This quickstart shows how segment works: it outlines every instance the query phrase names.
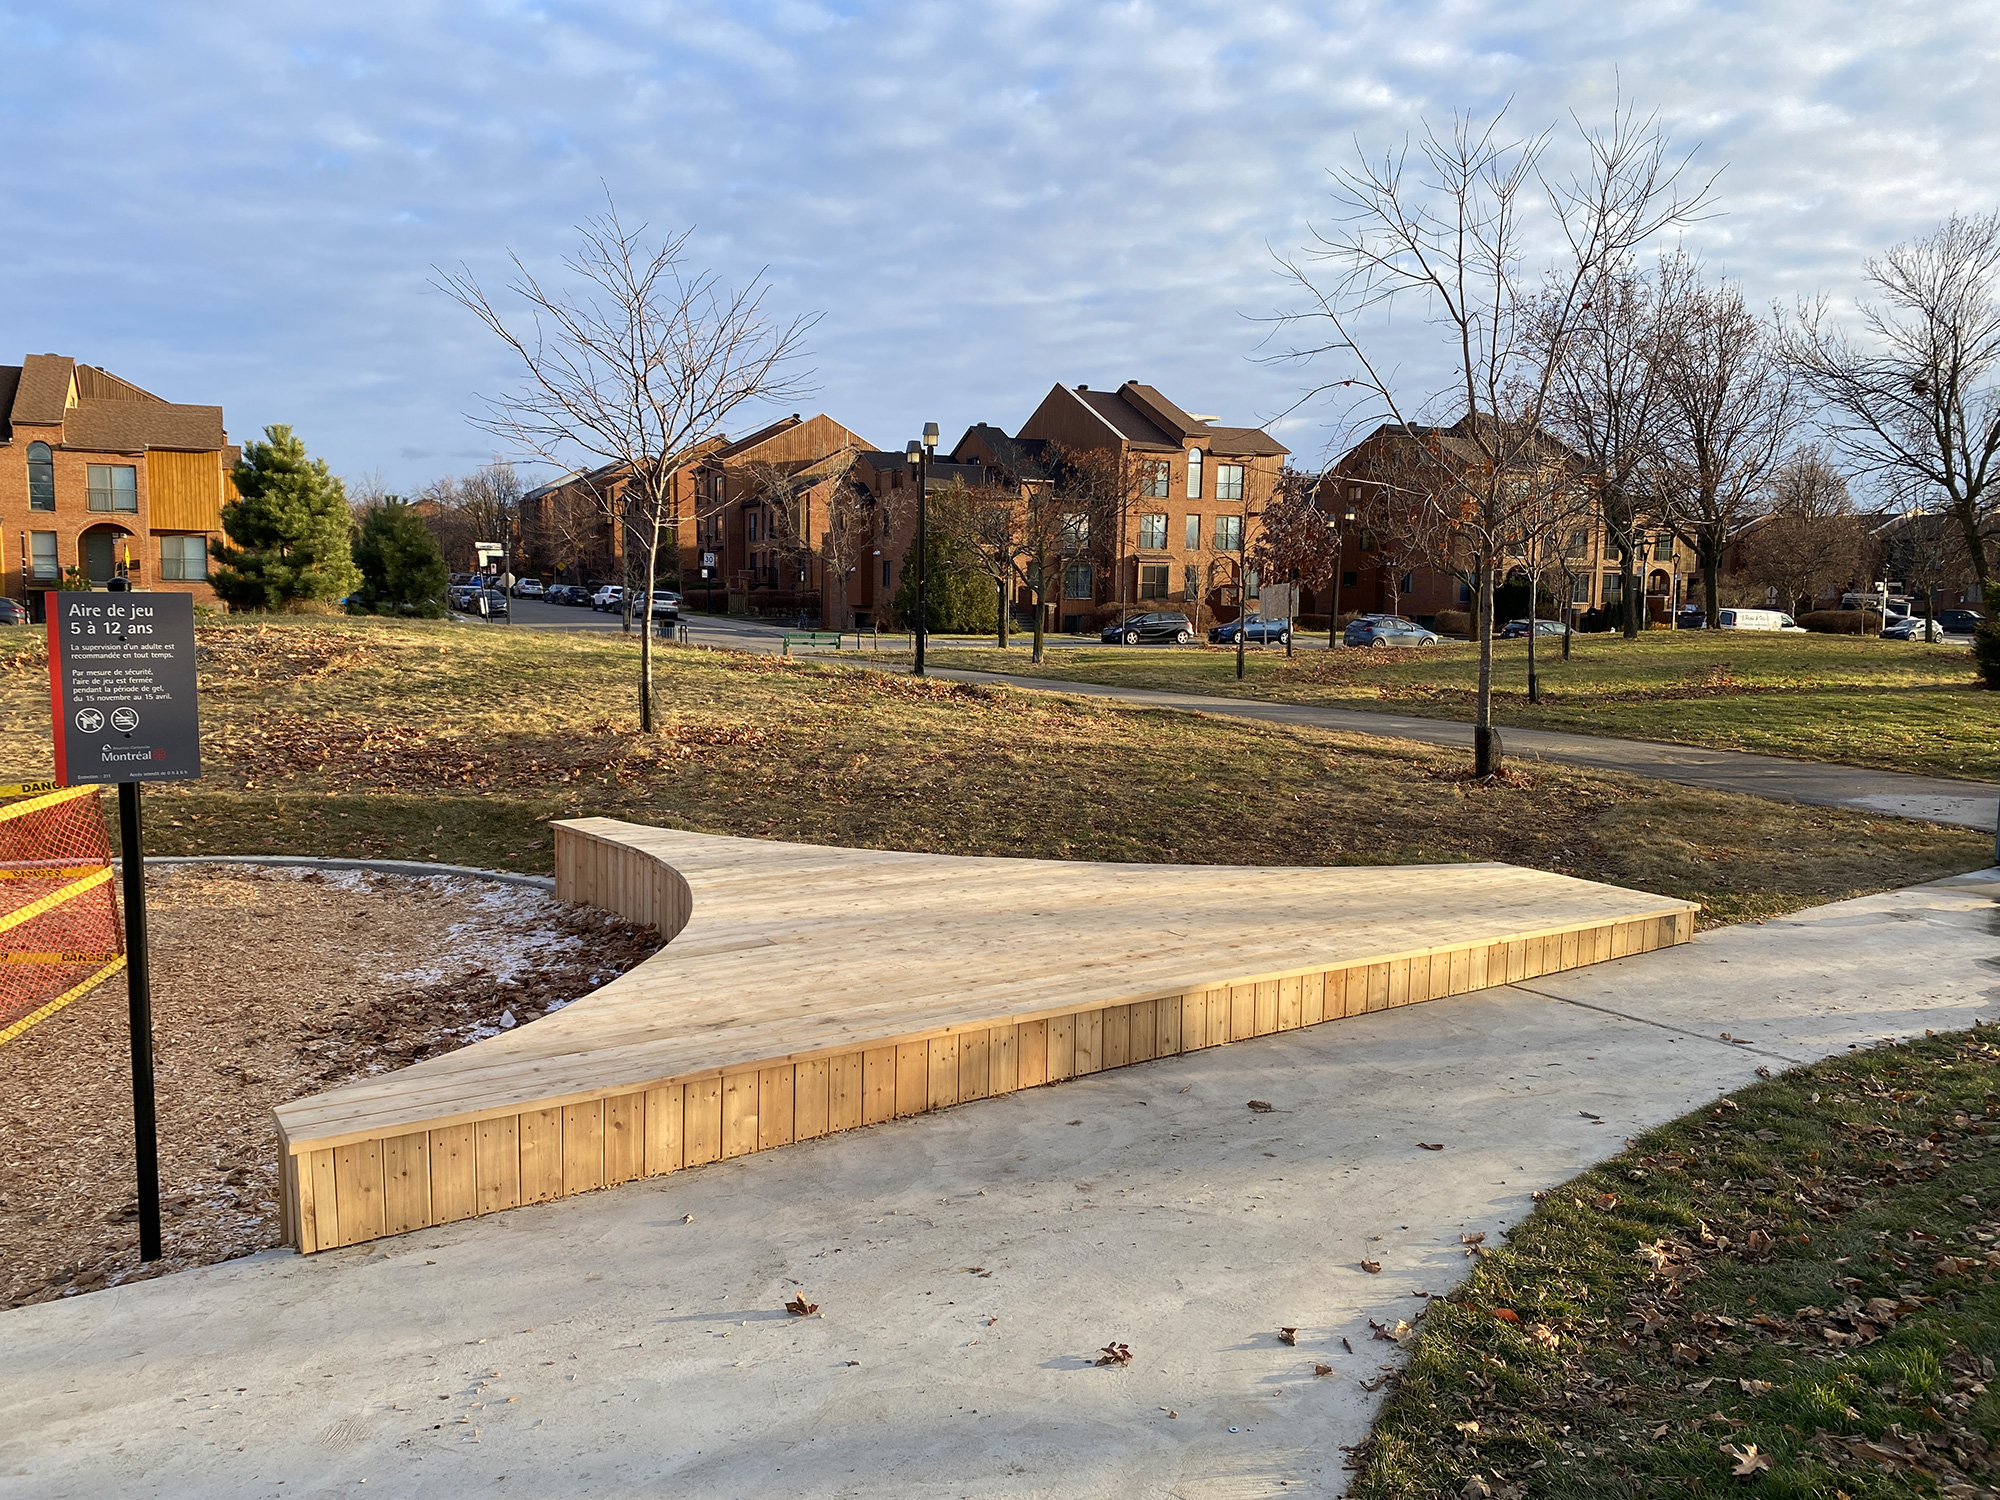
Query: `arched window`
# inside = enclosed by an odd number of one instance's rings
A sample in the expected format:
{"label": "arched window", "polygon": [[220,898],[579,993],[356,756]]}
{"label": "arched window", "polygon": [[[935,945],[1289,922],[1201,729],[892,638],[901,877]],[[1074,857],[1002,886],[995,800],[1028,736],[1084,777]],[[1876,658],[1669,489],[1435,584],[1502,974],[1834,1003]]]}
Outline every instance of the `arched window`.
{"label": "arched window", "polygon": [[55,507],[55,487],[53,457],[49,444],[38,441],[30,444],[27,449],[30,510],[53,511]]}
{"label": "arched window", "polygon": [[1204,458],[1202,451],[1198,448],[1191,447],[1187,453],[1187,498],[1198,499],[1202,497],[1202,469]]}

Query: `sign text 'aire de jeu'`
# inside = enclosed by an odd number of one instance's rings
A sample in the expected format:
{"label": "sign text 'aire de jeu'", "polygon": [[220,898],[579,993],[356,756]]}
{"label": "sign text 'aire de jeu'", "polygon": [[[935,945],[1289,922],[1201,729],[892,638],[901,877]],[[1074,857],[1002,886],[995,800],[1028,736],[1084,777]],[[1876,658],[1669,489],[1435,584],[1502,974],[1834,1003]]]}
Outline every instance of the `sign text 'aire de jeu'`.
{"label": "sign text 'aire de jeu'", "polygon": [[190,595],[134,592],[59,592],[48,595],[48,632],[56,775],[66,785],[189,779],[201,776],[197,713],[193,602]]}

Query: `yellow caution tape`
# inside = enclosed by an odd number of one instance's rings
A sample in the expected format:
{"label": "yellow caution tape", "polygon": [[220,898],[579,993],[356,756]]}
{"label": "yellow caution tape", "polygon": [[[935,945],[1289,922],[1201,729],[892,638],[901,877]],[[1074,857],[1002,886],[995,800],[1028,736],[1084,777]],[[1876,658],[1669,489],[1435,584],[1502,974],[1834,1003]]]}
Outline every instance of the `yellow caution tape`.
{"label": "yellow caution tape", "polygon": [[39,880],[70,879],[87,875],[106,866],[100,862],[85,865],[14,868],[0,867],[0,880]]}
{"label": "yellow caution tape", "polygon": [[61,789],[61,784],[53,780],[33,780],[10,783],[0,783],[0,798],[7,798],[31,795]]}
{"label": "yellow caution tape", "polygon": [[93,785],[61,789],[6,807],[0,807],[0,822],[30,814],[78,797],[97,794],[98,788]]}
{"label": "yellow caution tape", "polygon": [[0,953],[0,964],[74,965],[88,963],[100,964],[122,956],[112,952],[19,952],[15,953]]}
{"label": "yellow caution tape", "polygon": [[5,932],[42,914],[108,881],[113,871],[107,866],[82,879],[39,898],[16,910],[0,916],[0,934]]}
{"label": "yellow caution tape", "polygon": [[15,1022],[0,1030],[0,1045],[4,1045],[90,991],[108,977],[125,966],[126,958],[120,955],[84,981]]}

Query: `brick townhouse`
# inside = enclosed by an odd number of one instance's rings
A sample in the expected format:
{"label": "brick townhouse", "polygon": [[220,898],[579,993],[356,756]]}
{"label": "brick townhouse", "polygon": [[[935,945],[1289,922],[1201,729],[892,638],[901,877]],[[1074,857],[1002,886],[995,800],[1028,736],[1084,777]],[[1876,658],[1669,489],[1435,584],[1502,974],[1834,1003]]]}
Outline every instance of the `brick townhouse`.
{"label": "brick townhouse", "polygon": [[[1055,385],[1011,440],[983,423],[970,429],[953,456],[1000,467],[1047,466],[1052,447],[1113,455],[1124,478],[1124,499],[1109,539],[1098,539],[1096,567],[1074,562],[1065,568],[1061,603],[1053,609],[1066,628],[1086,628],[1106,606],[1146,610],[1179,608],[1197,620],[1234,617],[1247,526],[1276,490],[1289,450],[1260,428],[1222,425],[1217,417],[1187,413],[1151,386],[1128,380],[1113,392]],[[1258,589],[1254,574],[1247,580],[1253,602]]]}
{"label": "brick townhouse", "polygon": [[228,443],[221,407],[172,404],[108,372],[61,355],[28,355],[19,366],[0,366],[0,591],[28,604],[39,620],[43,594],[60,586],[67,570],[79,570],[98,586],[122,574],[144,589],[190,593],[204,605],[217,603],[208,581],[210,548],[221,541],[221,506],[236,493],[228,476],[241,451]]}
{"label": "brick townhouse", "polygon": [[[1379,426],[1338,461],[1322,482],[1319,505],[1329,515],[1342,518],[1338,612],[1393,612],[1428,622],[1444,612],[1471,609],[1471,585],[1421,538],[1432,527],[1398,522],[1397,486],[1422,466],[1413,449],[1420,442],[1447,461],[1476,467],[1484,461],[1463,419],[1448,426]],[[1601,514],[1593,508],[1565,525],[1544,554],[1544,590],[1559,597],[1565,572],[1571,577],[1568,611],[1573,619],[1617,605],[1622,595],[1621,561]],[[1687,594],[1692,552],[1663,525],[1642,528],[1635,551],[1634,572],[1651,621],[1664,624]],[[1525,573],[1520,556],[1502,558],[1498,584],[1520,593],[1519,610],[1526,613]],[[1544,438],[1551,465],[1575,464],[1575,456],[1552,436]],[[1325,613],[1335,601],[1332,587],[1306,595],[1306,608]],[[1350,509],[1357,520],[1343,521]]]}

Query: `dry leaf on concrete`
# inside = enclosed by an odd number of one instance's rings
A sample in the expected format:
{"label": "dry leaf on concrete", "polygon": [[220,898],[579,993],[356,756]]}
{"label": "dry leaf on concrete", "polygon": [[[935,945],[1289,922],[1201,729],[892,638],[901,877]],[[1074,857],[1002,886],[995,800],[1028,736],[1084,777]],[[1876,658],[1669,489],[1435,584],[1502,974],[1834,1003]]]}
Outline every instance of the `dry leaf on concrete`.
{"label": "dry leaf on concrete", "polygon": [[1132,1352],[1127,1345],[1117,1342],[1112,1342],[1103,1347],[1095,1363],[1100,1366],[1114,1366],[1123,1367],[1129,1365],[1133,1357]]}
{"label": "dry leaf on concrete", "polygon": [[1281,1343],[1290,1346],[1295,1346],[1297,1342],[1297,1327],[1281,1327],[1278,1331],[1278,1336]]}
{"label": "dry leaf on concrete", "polygon": [[1317,1363],[1314,1367],[1314,1373],[1316,1377],[1322,1377],[1331,1374],[1333,1367],[1327,1364],[1321,1363]]}
{"label": "dry leaf on concrete", "polygon": [[1361,1269],[1371,1274],[1379,1273],[1382,1268],[1380,1261],[1365,1259],[1359,1262]]}
{"label": "dry leaf on concrete", "polygon": [[1275,1106],[1266,1101],[1253,1099],[1247,1102],[1247,1107],[1254,1112],[1265,1113],[1274,1111]]}
{"label": "dry leaf on concrete", "polygon": [[1417,1142],[1419,1148],[1429,1151],[1441,1151],[1446,1148],[1443,1143],[1433,1143]]}
{"label": "dry leaf on concrete", "polygon": [[787,1310],[795,1316],[808,1316],[818,1311],[818,1304],[809,1302],[804,1298],[803,1293],[798,1293],[785,1305]]}

